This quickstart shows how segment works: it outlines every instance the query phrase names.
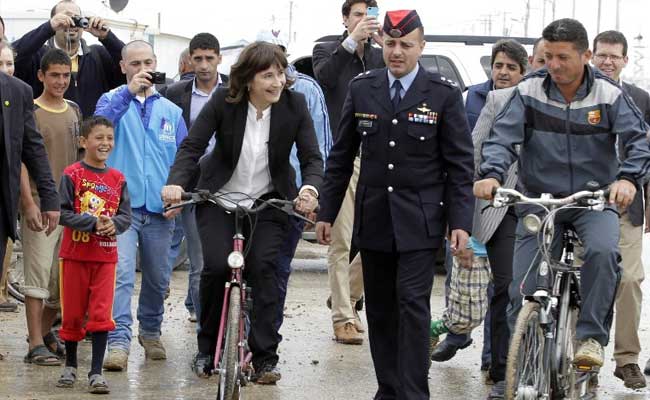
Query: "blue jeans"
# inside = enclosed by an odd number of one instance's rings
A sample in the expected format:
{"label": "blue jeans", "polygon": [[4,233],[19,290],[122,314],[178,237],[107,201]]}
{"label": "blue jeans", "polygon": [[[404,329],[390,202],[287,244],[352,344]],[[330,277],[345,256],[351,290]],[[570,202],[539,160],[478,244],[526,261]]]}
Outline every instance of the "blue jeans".
{"label": "blue jeans", "polygon": [[[185,302],[188,311],[194,311],[197,316],[200,316],[200,307],[199,288],[201,272],[204,264],[201,243],[197,228],[195,212],[195,205],[183,207],[181,215],[181,220],[185,237],[188,257],[189,257],[190,266],[188,288],[188,293]],[[201,327],[200,326],[197,318],[197,328]]]}
{"label": "blue jeans", "polygon": [[132,219],[130,228],[125,232],[117,237],[118,253],[118,260],[116,276],[115,295],[113,307],[113,318],[116,324],[116,329],[109,333],[109,348],[120,348],[129,352],[132,335],[131,327],[133,323],[131,311],[131,301],[135,280],[136,255],[139,248],[141,252],[140,268],[142,273],[141,289],[138,303],[137,316],[139,323],[139,334],[148,339],[156,339],[160,337],[164,311],[164,297],[171,275],[171,266],[168,260],[168,254],[174,227],[174,221],[165,219],[161,214],[150,213],[141,208],[132,210]]}
{"label": "blue jeans", "polygon": [[[482,353],[481,357],[482,365],[491,365],[491,341],[490,318],[490,311],[489,308],[483,322],[484,335]],[[471,340],[471,333],[463,334],[456,334],[449,332],[446,336],[444,340],[457,347],[461,347]],[[449,242],[445,240],[447,257],[445,263],[446,269],[445,294],[446,292],[445,301],[447,301],[453,264],[446,261],[451,257],[451,252],[449,246]],[[492,294],[494,289],[491,283],[488,288],[488,301],[492,299]]]}
{"label": "blue jeans", "polygon": [[275,263],[276,278],[279,289],[279,296],[278,313],[275,322],[275,327],[278,332],[283,322],[283,312],[285,304],[289,277],[291,272],[291,263],[304,228],[305,222],[295,217],[289,217],[289,228],[286,239],[280,249],[277,257]]}
{"label": "blue jeans", "polygon": [[[185,236],[184,227],[182,223],[182,213],[175,217],[175,227],[172,235],[171,244],[168,255],[169,262],[173,271],[175,264],[176,260],[180,252],[182,243]],[[189,312],[193,312],[195,311],[190,294],[189,286],[188,291],[184,303],[186,307]]]}

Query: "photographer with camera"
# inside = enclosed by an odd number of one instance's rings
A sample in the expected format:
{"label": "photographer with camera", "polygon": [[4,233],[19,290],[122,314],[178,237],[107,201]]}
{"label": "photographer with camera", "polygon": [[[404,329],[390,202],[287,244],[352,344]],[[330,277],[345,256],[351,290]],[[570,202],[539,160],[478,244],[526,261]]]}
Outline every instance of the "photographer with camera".
{"label": "photographer with camera", "polygon": [[[41,59],[49,48],[60,48],[68,54],[72,61],[72,70],[71,83],[63,97],[80,105],[83,116],[91,116],[94,112],[97,101],[102,94],[124,83],[124,76],[120,69],[119,63],[124,43],[116,37],[99,17],[83,17],[79,6],[71,0],[64,0],[59,2],[52,8],[50,20],[26,34],[20,39],[14,42],[13,46],[17,54],[15,61],[15,76],[32,86],[35,99],[43,92],[43,84],[38,80],[37,75]],[[84,30],[98,38],[101,44],[88,46],[82,38]]]}
{"label": "photographer with camera", "polygon": [[96,115],[101,115],[112,121],[115,128],[115,142],[114,149],[108,160],[107,165],[122,172],[125,176],[131,197],[132,223],[128,230],[117,237],[118,259],[113,312],[116,329],[108,334],[108,356],[104,362],[104,369],[123,372],[126,368],[132,335],[131,328],[132,323],[131,302],[135,280],[136,253],[140,250],[141,258],[142,283],[138,308],[139,332],[138,341],[144,347],[146,358],[152,360],[166,360],[166,352],[160,339],[164,308],[164,295],[170,279],[172,269],[167,257],[174,228],[174,220],[163,217],[163,205],[159,194],[166,181],[178,147],[187,135],[187,129],[180,108],[159,94],[153,86],[161,76],[155,73],[156,57],[150,44],[139,39],[124,46],[120,65],[128,83],[102,95],[97,104]]}

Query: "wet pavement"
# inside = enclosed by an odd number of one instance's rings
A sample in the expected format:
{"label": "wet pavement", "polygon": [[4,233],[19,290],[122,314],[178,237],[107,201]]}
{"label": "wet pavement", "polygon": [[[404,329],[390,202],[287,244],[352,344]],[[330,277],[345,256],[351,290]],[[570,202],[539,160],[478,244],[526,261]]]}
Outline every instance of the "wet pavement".
{"label": "wet pavement", "polygon": [[[332,339],[329,311],[324,304],[328,294],[325,260],[318,257],[318,252],[309,260],[298,259],[293,263],[296,269],[291,278],[282,333],[284,337],[280,347],[280,367],[283,377],[276,386],[250,385],[244,389],[244,398],[260,400],[290,400],[299,399],[318,400],[371,399],[376,389],[376,383],[367,341],[361,346],[348,346],[335,343]],[[163,327],[163,340],[169,358],[165,361],[145,361],[143,350],[137,341],[133,342],[127,371],[122,373],[105,373],[112,393],[102,398],[119,399],[214,399],[216,394],[216,379],[199,379],[191,372],[189,365],[195,350],[194,325],[187,320],[188,314],[183,304],[187,286],[187,272],[175,271],[173,278],[170,297],[166,303],[165,321]],[[98,397],[86,393],[87,374],[90,362],[90,342],[82,342],[79,348],[79,378],[74,389],[61,389],[54,386],[62,367],[38,367],[23,363],[22,359],[26,352],[24,306],[16,313],[0,313],[0,352],[5,355],[5,360],[0,362],[0,399],[89,399]],[[489,391],[479,367],[483,329],[477,329],[474,334],[474,344],[446,363],[434,363],[430,371],[431,399],[483,399]],[[614,365],[611,360],[612,344],[606,350],[607,361],[600,378],[599,400],[631,400],[650,399],[650,390],[636,391],[626,389],[612,374]],[[650,296],[645,296],[642,322],[641,341],[644,349],[641,356],[643,364],[650,355]],[[444,302],[441,276],[437,276],[432,297],[433,316],[440,316]],[[646,271],[649,273],[650,257],[645,256]],[[643,289],[648,293],[650,283],[646,282]]]}

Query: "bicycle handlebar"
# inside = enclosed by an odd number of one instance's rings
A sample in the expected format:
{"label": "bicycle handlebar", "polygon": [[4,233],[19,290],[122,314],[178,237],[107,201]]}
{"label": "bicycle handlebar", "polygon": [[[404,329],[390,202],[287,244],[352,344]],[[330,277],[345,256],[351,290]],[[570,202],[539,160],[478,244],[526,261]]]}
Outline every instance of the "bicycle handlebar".
{"label": "bicycle handlebar", "polygon": [[579,203],[586,200],[586,203],[581,205],[588,209],[597,210],[602,210],[606,204],[610,192],[610,188],[593,191],[583,190],[563,198],[554,198],[549,194],[543,194],[538,198],[530,198],[513,189],[499,188],[494,188],[493,193],[492,207],[499,208],[522,203],[533,204],[544,206],[556,207],[569,205]]}
{"label": "bicycle handlebar", "polygon": [[[243,207],[236,202],[232,202],[235,209],[248,215],[254,215],[271,206],[291,216],[293,216],[311,224],[315,224],[315,222],[305,217],[294,210],[294,204],[292,201],[272,198],[267,200],[256,199],[252,197],[248,199],[260,202],[260,204],[254,208]],[[183,202],[165,207],[165,211],[167,211],[193,204],[196,204],[208,202],[228,211],[233,211],[223,205],[223,201],[230,201],[223,198],[227,193],[211,193],[206,190],[202,190],[195,192],[184,192],[180,195]]]}

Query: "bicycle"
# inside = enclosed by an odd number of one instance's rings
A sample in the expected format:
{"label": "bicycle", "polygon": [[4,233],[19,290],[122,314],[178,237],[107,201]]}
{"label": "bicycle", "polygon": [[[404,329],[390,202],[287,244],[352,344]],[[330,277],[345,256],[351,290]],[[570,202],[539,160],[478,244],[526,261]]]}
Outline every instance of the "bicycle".
{"label": "bicycle", "polygon": [[[539,206],[546,212],[542,219],[534,212],[523,217],[523,224],[528,232],[537,236],[542,257],[538,265],[531,265],[531,269],[536,266],[537,282],[536,291],[531,295],[524,295],[524,302],[511,337],[506,368],[506,399],[517,400],[544,399],[595,399],[598,369],[573,364],[573,359],[576,348],[575,330],[581,303],[580,292],[580,267],[575,265],[574,248],[580,242],[572,227],[565,226],[562,235],[562,254],[559,260],[552,260],[551,249],[555,228],[554,217],[561,209],[576,208],[600,211],[604,210],[610,190],[588,190],[579,192],[564,198],[554,199],[550,194],[543,194],[538,198],[529,198],[515,190],[498,188],[495,192],[492,206],[505,207],[518,204],[527,204]],[[593,189],[599,186],[589,185]]]}
{"label": "bicycle", "polygon": [[[241,395],[241,388],[249,382],[253,372],[252,363],[252,354],[247,342],[250,326],[249,314],[252,309],[252,289],[246,285],[244,278],[245,258],[246,252],[243,231],[244,218],[250,218],[268,207],[272,207],[312,224],[315,223],[293,210],[294,205],[292,201],[276,199],[263,200],[247,197],[243,200],[251,200],[258,205],[254,208],[245,207],[227,197],[230,193],[218,192],[214,194],[204,190],[194,192],[183,193],[181,203],[166,207],[166,211],[192,204],[211,203],[235,214],[235,233],[233,237],[232,251],[227,258],[227,263],[231,271],[230,278],[225,284],[224,297],[217,339],[213,368],[219,376],[217,400],[239,400]],[[251,222],[251,241],[254,231],[255,224]]]}

